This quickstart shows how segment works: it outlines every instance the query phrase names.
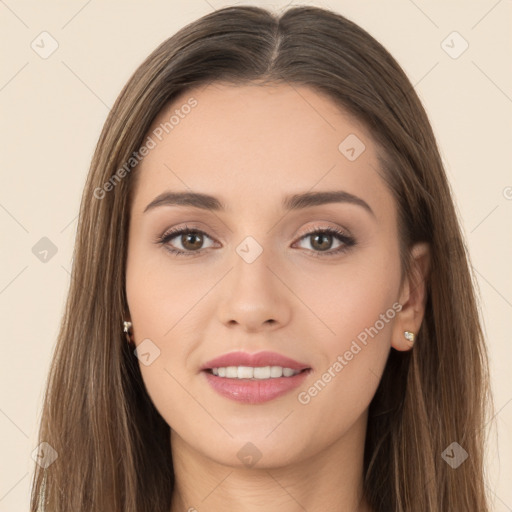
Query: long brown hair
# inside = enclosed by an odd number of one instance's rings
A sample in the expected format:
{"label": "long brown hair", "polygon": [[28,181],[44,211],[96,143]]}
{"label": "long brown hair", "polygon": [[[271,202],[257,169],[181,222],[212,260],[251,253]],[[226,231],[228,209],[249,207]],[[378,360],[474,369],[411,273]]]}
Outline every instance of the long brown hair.
{"label": "long brown hair", "polygon": [[[429,121],[411,83],[393,57],[363,29],[336,13],[318,7],[293,7],[278,15],[257,7],[227,7],[200,18],[161,44],[136,71],[121,92],[106,121],[93,158],[81,204],[69,293],[47,384],[38,441],[48,443],[59,456],[45,471],[37,465],[32,488],[31,511],[36,511],[42,487],[47,511],[169,512],[174,482],[169,428],[148,397],[136,359],[123,338],[122,323],[128,311],[125,289],[125,271],[130,200],[137,169],[125,165],[143,143],[153,120],[165,105],[186,91],[218,80],[239,85],[251,82],[301,84],[324,93],[366,125],[381,151],[381,173],[395,197],[398,213],[403,272],[409,272],[409,249],[415,242],[428,242],[432,254],[425,317],[412,352],[391,352],[379,387],[370,405],[365,451],[364,482],[365,496],[375,511],[406,512],[487,511],[483,467],[485,405],[488,394],[487,360],[472,274],[448,183]],[[452,468],[441,454],[455,441],[470,455],[457,469]]]}

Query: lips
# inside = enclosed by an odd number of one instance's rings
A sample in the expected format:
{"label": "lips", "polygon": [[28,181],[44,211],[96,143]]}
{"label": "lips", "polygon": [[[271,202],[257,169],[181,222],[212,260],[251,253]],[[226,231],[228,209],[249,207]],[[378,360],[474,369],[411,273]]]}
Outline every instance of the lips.
{"label": "lips", "polygon": [[224,378],[218,377],[207,371],[201,372],[201,375],[213,390],[222,397],[232,401],[251,405],[262,404],[283,396],[288,395],[293,390],[302,384],[308,377],[310,370],[304,370],[299,373],[291,377],[272,378],[264,380],[255,380]]}
{"label": "lips", "polygon": [[310,369],[310,366],[275,352],[267,351],[262,351],[254,354],[250,354],[246,352],[238,351],[225,354],[218,357],[207,362],[200,367],[200,370],[210,370],[213,368],[236,366],[264,367],[269,366],[280,366],[284,368],[290,368],[294,370],[301,370]]}

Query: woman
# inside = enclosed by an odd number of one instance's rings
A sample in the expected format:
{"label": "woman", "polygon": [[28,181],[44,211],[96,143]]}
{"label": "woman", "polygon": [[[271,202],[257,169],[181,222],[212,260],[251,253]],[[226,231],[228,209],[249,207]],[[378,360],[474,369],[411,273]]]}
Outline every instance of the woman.
{"label": "woman", "polygon": [[96,149],[82,200],[70,291],[46,394],[40,432],[46,450],[34,479],[32,509],[113,511],[320,510],[428,512],[488,510],[482,469],[487,370],[486,355],[466,253],[445,174],[429,121],[410,82],[390,54],[364,30],[336,13],[313,7],[294,7],[277,16],[257,7],[227,7],[197,20],[160,45],[134,73],[111,110]]}

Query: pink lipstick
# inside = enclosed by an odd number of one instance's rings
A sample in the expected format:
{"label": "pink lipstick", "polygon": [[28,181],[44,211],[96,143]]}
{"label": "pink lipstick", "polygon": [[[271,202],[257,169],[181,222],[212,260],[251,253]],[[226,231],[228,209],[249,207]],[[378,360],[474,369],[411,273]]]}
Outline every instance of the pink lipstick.
{"label": "pink lipstick", "polygon": [[265,351],[252,354],[238,351],[226,354],[209,361],[201,366],[201,370],[210,386],[220,395],[232,400],[250,404],[256,404],[266,402],[283,395],[298,387],[312,370],[308,365],[274,352]]}

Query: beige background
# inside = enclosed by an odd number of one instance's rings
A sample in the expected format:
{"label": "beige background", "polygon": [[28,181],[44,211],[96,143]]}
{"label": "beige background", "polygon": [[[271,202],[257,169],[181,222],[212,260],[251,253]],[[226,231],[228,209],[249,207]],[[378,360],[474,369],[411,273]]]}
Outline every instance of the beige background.
{"label": "beige background", "polygon": [[[93,149],[110,106],[137,65],[162,41],[190,21],[233,2],[206,0],[137,2],[88,0],[60,2],[0,0],[0,31],[2,54],[0,71],[1,151],[0,227],[1,233],[0,303],[2,339],[0,406],[0,511],[28,511],[28,496],[44,385],[69,283],[69,272],[80,197]],[[512,134],[512,4],[510,0],[486,0],[469,2],[412,0],[380,1],[300,2],[334,9],[361,25],[387,47],[405,69],[429,113],[454,191],[480,290],[489,345],[496,409],[488,455],[490,490],[497,512],[512,511],[512,388],[511,384],[512,280],[510,266],[512,259],[512,174],[511,170]],[[49,237],[58,252],[43,263],[31,251],[42,237]],[[32,41],[39,52],[51,47],[49,36],[37,37],[45,30],[58,42],[58,49],[45,60],[31,48]],[[287,2],[235,2],[282,8]],[[457,58],[450,57],[463,48],[463,40],[451,34],[456,30],[470,46]]]}

